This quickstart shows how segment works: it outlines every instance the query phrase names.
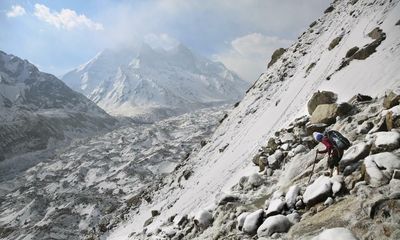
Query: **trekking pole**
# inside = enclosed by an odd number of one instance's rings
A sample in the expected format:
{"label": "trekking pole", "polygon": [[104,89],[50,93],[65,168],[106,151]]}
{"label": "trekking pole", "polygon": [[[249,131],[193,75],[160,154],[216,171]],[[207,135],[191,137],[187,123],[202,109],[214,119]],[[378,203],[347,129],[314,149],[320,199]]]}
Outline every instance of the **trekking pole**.
{"label": "trekking pole", "polygon": [[313,165],[311,174],[310,175],[309,179],[307,184],[309,184],[310,181],[313,174],[314,169],[318,154],[318,150],[317,149],[316,153]]}

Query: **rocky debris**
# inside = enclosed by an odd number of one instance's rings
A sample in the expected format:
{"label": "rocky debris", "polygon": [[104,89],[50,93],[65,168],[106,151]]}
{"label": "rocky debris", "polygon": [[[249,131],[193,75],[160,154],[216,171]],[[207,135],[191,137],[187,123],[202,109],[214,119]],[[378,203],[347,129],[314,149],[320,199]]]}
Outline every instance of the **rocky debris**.
{"label": "rocky debris", "polygon": [[253,234],[255,234],[258,228],[262,223],[263,215],[264,215],[264,211],[263,209],[259,209],[247,215],[247,216],[245,219],[243,226],[243,230],[244,232],[252,235]]}
{"label": "rocky debris", "polygon": [[152,217],[158,216],[160,213],[158,210],[151,210],[151,213]]}
{"label": "rocky debris", "polygon": [[394,154],[389,152],[384,152],[372,155],[365,158],[363,165],[363,167],[365,170],[365,179],[367,183],[374,187],[378,187],[383,185],[388,184],[393,175],[395,169],[400,169],[400,158]]}
{"label": "rocky debris", "polygon": [[196,215],[194,219],[195,224],[203,228],[207,228],[208,227],[212,224],[213,220],[213,217],[211,213],[207,210],[200,210]]}
{"label": "rocky debris", "polygon": [[315,93],[314,93],[310,99],[307,104],[308,111],[310,115],[312,115],[317,106],[323,104],[331,104],[336,103],[337,99],[337,94],[334,93],[330,91],[319,91]]}
{"label": "rocky debris", "polygon": [[327,229],[323,231],[317,236],[311,239],[314,240],[358,240],[351,231],[345,228],[334,228],[330,229]]}
{"label": "rocky debris", "polygon": [[268,237],[275,233],[282,233],[287,232],[290,228],[292,224],[286,216],[282,215],[277,215],[269,217],[263,222],[263,223],[257,230],[257,236],[260,237]]}
{"label": "rocky debris", "polygon": [[336,119],[336,118],[338,115],[338,105],[336,104],[321,104],[320,106],[319,104],[312,114],[311,119],[312,120],[310,120],[312,124],[319,123],[331,124],[335,123]]}
{"label": "rocky debris", "polygon": [[[312,135],[314,131],[315,132],[324,132],[327,127],[328,127],[328,124],[322,123],[315,123],[313,125],[310,121],[308,124],[307,122],[306,129],[307,135]],[[313,139],[310,140],[314,141]]]}
{"label": "rocky debris", "polygon": [[385,152],[392,151],[399,148],[400,144],[400,133],[398,132],[392,131],[390,132],[379,132],[372,134],[372,138],[375,138],[371,151],[372,153]]}
{"label": "rocky debris", "polygon": [[303,202],[308,206],[312,206],[320,202],[325,201],[328,197],[332,195],[332,183],[329,177],[323,176],[321,176],[315,180],[312,184],[307,187],[303,195]]}
{"label": "rocky debris", "polygon": [[328,50],[332,50],[334,48],[339,44],[343,37],[343,35],[339,36],[333,39],[329,45]]}
{"label": "rocky debris", "polygon": [[398,88],[394,90],[393,90],[386,94],[384,99],[383,106],[385,109],[389,109],[395,106],[400,104],[400,89]]}
{"label": "rocky debris", "polygon": [[269,63],[268,64],[268,68],[274,64],[286,51],[286,49],[284,48],[280,48],[276,50],[275,50],[271,57],[271,59]]}

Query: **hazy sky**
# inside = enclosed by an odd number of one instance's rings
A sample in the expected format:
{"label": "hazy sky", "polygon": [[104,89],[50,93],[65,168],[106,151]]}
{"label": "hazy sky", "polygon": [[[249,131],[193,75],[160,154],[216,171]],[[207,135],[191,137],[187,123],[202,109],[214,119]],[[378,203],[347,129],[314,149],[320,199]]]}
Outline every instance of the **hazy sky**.
{"label": "hazy sky", "polygon": [[235,71],[246,80],[253,81],[264,71],[274,49],[281,47],[287,47],[307,28],[310,23],[320,17],[329,5],[329,0],[141,0],[46,0],[0,0],[0,50],[28,60],[36,65],[43,71],[60,75],[91,59],[98,52],[106,48],[134,46],[144,41],[155,47],[169,48],[180,42],[199,54],[222,62],[229,68]]}

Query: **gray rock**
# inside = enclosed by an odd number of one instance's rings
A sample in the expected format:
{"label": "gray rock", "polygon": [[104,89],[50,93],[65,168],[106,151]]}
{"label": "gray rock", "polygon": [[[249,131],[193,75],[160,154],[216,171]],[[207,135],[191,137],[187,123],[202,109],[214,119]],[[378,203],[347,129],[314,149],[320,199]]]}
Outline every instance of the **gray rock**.
{"label": "gray rock", "polygon": [[319,123],[332,124],[336,122],[336,118],[338,115],[338,105],[336,104],[322,104],[317,106],[312,115],[310,121],[312,124]]}
{"label": "gray rock", "polygon": [[391,91],[385,95],[383,106],[385,109],[389,109],[397,105],[399,105],[400,99],[400,89],[398,88],[396,89]]}
{"label": "gray rock", "polygon": [[365,169],[365,181],[374,187],[378,187],[387,184],[393,176],[394,170],[400,169],[400,158],[394,154],[389,152],[380,153],[368,156],[364,161],[363,165],[363,169]]}
{"label": "gray rock", "polygon": [[243,230],[245,233],[252,234],[256,233],[256,232],[258,228],[262,223],[262,220],[264,213],[263,209],[260,209],[256,211],[249,214],[245,219],[243,226]]}
{"label": "gray rock", "polygon": [[331,104],[336,103],[337,99],[337,94],[334,93],[329,91],[319,91],[315,93],[314,93],[310,100],[308,101],[307,105],[309,114],[312,115],[312,114],[317,107],[318,105],[325,104]]}

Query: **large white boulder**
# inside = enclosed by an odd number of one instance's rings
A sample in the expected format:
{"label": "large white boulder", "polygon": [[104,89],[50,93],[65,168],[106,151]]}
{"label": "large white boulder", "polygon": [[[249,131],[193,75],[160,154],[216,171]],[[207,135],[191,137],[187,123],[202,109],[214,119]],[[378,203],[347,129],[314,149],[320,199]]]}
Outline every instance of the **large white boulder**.
{"label": "large white boulder", "polygon": [[243,231],[246,233],[250,234],[254,234],[257,230],[257,228],[261,225],[264,212],[264,210],[262,209],[260,209],[256,211],[251,213],[245,218],[243,226]]}
{"label": "large white boulder", "polygon": [[294,207],[296,203],[296,199],[299,194],[300,190],[300,187],[296,185],[292,185],[288,190],[285,197],[286,203],[289,208],[294,208]]}
{"label": "large white boulder", "polygon": [[377,152],[392,151],[398,148],[399,148],[400,144],[400,133],[399,133],[395,131],[390,131],[392,132],[379,132],[372,134],[375,139],[375,141],[372,148],[372,152],[377,153]]}
{"label": "large white boulder", "polygon": [[354,236],[352,232],[349,230],[345,228],[333,228],[331,229],[327,229],[322,232],[317,236],[311,239],[314,240],[358,240],[358,238]]}
{"label": "large white boulder", "polygon": [[257,187],[261,185],[262,185],[263,178],[262,180],[261,176],[257,173],[253,173],[252,176],[251,174],[248,180],[248,184],[249,184],[253,187]]}
{"label": "large white boulder", "polygon": [[400,169],[400,158],[394,154],[390,152],[384,152],[368,156],[364,161],[365,175],[365,179],[371,186],[376,187],[384,185],[389,183],[395,169]]}
{"label": "large white boulder", "polygon": [[260,237],[266,237],[270,236],[275,233],[279,233],[286,232],[289,230],[292,225],[292,224],[286,216],[282,215],[277,215],[269,217],[264,221],[264,222],[257,230],[257,236]]}
{"label": "large white boulder", "polygon": [[286,203],[285,201],[284,201],[280,198],[276,199],[274,199],[270,201],[268,208],[266,212],[266,216],[274,215],[280,213],[283,209]]}
{"label": "large white boulder", "polygon": [[316,179],[313,183],[306,188],[306,190],[303,195],[303,202],[309,206],[311,206],[319,202],[325,201],[327,197],[331,196],[332,192],[332,182],[330,178],[326,176],[320,176],[320,177]]}

